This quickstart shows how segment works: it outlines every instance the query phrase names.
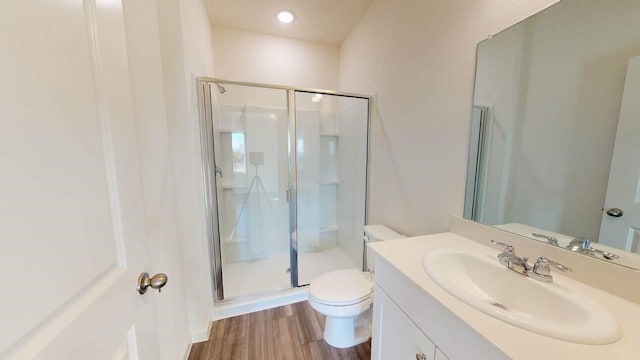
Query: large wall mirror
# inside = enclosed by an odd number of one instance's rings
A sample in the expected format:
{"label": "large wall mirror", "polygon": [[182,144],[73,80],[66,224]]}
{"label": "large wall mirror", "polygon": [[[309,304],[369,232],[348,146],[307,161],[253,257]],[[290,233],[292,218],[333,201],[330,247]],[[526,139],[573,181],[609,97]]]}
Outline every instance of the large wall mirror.
{"label": "large wall mirror", "polygon": [[557,4],[478,44],[476,78],[465,211],[465,217],[606,261],[640,269],[640,131],[640,0],[563,0]]}

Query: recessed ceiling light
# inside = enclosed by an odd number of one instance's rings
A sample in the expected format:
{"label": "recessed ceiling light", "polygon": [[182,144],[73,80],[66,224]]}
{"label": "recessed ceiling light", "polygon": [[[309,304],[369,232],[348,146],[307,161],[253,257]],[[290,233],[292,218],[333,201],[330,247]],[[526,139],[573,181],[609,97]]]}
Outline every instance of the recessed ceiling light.
{"label": "recessed ceiling light", "polygon": [[278,20],[283,23],[289,23],[293,22],[294,18],[294,16],[291,12],[287,11],[282,11],[277,14],[277,16]]}

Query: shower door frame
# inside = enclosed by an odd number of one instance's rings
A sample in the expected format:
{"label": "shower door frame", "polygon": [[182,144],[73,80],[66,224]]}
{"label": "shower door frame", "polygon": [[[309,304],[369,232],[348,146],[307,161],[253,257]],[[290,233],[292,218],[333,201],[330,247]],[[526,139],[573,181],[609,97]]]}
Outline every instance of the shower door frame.
{"label": "shower door frame", "polygon": [[[298,284],[298,250],[297,227],[297,174],[296,143],[296,93],[309,93],[361,99],[367,100],[366,167],[365,183],[364,224],[367,224],[369,196],[371,120],[373,96],[327,90],[301,88],[279,85],[225,80],[214,78],[202,77],[197,79],[200,118],[199,127],[201,146],[201,175],[204,197],[205,224],[207,232],[208,247],[213,294],[216,302],[221,302],[239,300],[258,295],[262,293],[230,298],[224,298],[224,292],[221,245],[217,199],[217,179],[216,174],[214,134],[211,91],[210,85],[236,85],[287,91],[288,132],[288,178],[289,182],[287,191],[289,207],[290,283],[292,288],[303,286]],[[366,253],[366,245],[363,238],[363,270],[365,265]]]}

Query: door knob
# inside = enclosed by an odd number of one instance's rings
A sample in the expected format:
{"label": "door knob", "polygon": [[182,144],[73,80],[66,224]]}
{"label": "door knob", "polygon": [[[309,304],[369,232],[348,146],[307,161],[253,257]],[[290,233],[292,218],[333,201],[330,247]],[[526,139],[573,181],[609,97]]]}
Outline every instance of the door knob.
{"label": "door knob", "polygon": [[616,208],[611,208],[606,211],[607,215],[614,217],[622,217],[624,213],[622,209]]}
{"label": "door knob", "polygon": [[145,294],[149,286],[150,288],[156,289],[160,292],[162,287],[166,285],[168,278],[166,274],[160,273],[156,274],[151,278],[148,272],[144,272],[139,275],[137,286],[137,290],[139,294]]}

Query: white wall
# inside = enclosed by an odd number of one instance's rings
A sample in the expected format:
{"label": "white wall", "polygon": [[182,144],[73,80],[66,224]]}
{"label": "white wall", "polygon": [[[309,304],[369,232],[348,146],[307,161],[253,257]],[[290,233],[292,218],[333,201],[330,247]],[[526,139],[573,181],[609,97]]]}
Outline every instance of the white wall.
{"label": "white wall", "polygon": [[306,88],[325,89],[338,89],[338,65],[339,59],[337,47],[315,43],[214,26],[213,33],[215,72],[215,77],[220,79],[258,83],[276,84]]}
{"label": "white wall", "polygon": [[467,149],[472,99],[476,44],[490,34],[495,33],[556,2],[552,0],[519,1],[509,0],[488,0],[480,1],[448,0],[425,1],[413,0],[377,0],[340,48],[340,90],[375,95],[375,106],[373,120],[373,161],[369,223],[384,223],[408,235],[432,233],[448,230],[449,214],[462,215],[466,175]]}
{"label": "white wall", "polygon": [[194,340],[206,340],[213,307],[213,299],[210,260],[210,251],[205,229],[204,196],[201,169],[201,153],[199,127],[199,112],[196,82],[198,77],[209,77],[214,75],[214,55],[211,33],[211,28],[203,1],[199,0],[180,0],[180,10],[182,25],[182,40],[184,48],[184,77],[186,81],[186,121],[178,118],[175,124],[176,138],[174,155],[176,156],[175,175],[180,197],[182,201],[179,208],[181,212],[179,217],[181,236],[185,256],[184,271],[189,280],[188,285],[190,323]]}
{"label": "white wall", "polygon": [[189,326],[193,340],[202,340],[206,339],[213,308],[213,301],[209,255],[209,245],[206,236],[204,217],[204,199],[200,169],[200,146],[198,128],[199,124],[196,82],[197,77],[213,75],[213,53],[209,23],[202,1],[196,0],[181,0],[177,2],[159,2],[158,7],[165,97],[167,106],[167,129],[171,159],[170,168],[175,186],[175,211],[179,252],[173,256],[181,256],[184,278],[184,289],[187,300]]}

